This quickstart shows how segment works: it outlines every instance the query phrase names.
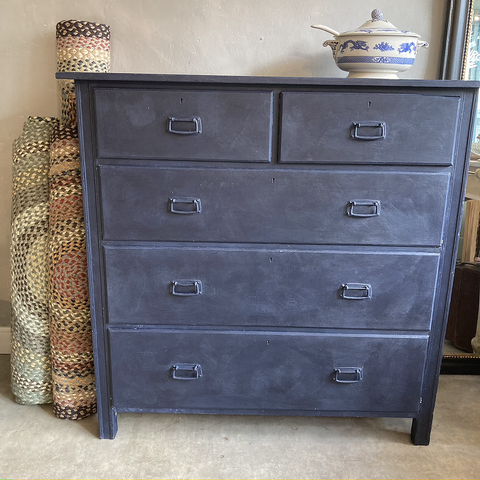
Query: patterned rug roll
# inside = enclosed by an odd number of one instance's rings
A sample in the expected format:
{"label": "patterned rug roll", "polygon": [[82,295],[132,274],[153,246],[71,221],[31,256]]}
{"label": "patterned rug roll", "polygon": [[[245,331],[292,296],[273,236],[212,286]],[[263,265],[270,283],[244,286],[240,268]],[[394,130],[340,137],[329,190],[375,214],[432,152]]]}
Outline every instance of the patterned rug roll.
{"label": "patterned rug roll", "polygon": [[[96,412],[96,398],[86,254],[85,234],[76,115],[75,95],[73,81],[59,81],[61,104],[61,123],[53,132],[50,156],[50,224],[49,228],[50,294],[50,330],[52,354],[52,370],[54,413],[59,418],[77,420],[84,418]],[[108,72],[110,68],[110,30],[107,25],[69,20],[57,23],[57,70],[79,72]]]}
{"label": "patterned rug roll", "polygon": [[48,269],[47,252],[49,200],[48,178],[49,164],[50,138],[53,130],[58,124],[58,120],[51,118],[29,117],[23,126],[23,133],[13,142],[13,154],[11,252],[11,300],[12,304],[11,337],[11,380],[12,390],[17,402],[23,404],[40,404],[52,402],[52,387],[48,306],[47,296],[48,288]]}
{"label": "patterned rug roll", "polygon": [[96,401],[94,368],[87,273],[86,253],[78,138],[76,127],[58,125],[53,132],[50,156],[50,201],[49,250],[50,272],[50,331],[52,355],[52,365],[54,412],[57,417],[76,420],[81,419],[96,412]]}
{"label": "patterned rug roll", "polygon": [[58,23],[56,27],[57,49],[57,70],[65,72],[95,72],[106,73],[110,71],[110,27],[106,25],[102,24],[84,21],[66,20]]}
{"label": "patterned rug roll", "polygon": [[[66,20],[58,23],[56,27],[57,61],[57,71],[68,72],[89,72],[108,73],[110,69],[110,27],[102,24],[84,21]],[[61,123],[67,125],[76,125],[76,107],[73,80],[58,80],[61,108]]]}
{"label": "patterned rug roll", "polygon": [[77,125],[76,99],[75,94],[75,89],[74,82],[69,80],[59,80],[60,104],[60,121],[62,125]]}

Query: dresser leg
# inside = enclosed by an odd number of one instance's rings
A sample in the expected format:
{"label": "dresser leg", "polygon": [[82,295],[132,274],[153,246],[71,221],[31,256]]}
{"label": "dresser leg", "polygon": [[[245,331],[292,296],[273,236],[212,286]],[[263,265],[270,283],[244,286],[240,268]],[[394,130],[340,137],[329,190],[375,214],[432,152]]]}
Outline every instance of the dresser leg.
{"label": "dresser leg", "polygon": [[432,414],[428,413],[428,415],[424,415],[414,418],[412,422],[411,437],[412,441],[414,445],[429,445],[430,441],[430,435],[432,426],[433,416]]}
{"label": "dresser leg", "polygon": [[102,412],[100,409],[98,413],[99,427],[99,435],[101,439],[114,439],[117,433],[118,428],[117,421],[117,412],[109,407],[106,411]]}

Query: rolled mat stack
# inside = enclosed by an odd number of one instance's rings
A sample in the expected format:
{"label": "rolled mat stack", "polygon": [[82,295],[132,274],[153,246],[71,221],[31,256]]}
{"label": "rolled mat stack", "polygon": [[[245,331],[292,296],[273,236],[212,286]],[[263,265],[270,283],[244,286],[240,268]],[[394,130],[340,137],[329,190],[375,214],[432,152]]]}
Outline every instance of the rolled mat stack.
{"label": "rolled mat stack", "polygon": [[11,254],[11,299],[12,303],[11,338],[11,385],[16,401],[21,404],[40,404],[52,402],[52,385],[48,305],[48,263],[47,254],[49,199],[48,177],[50,154],[50,140],[52,132],[58,125],[58,120],[53,118],[29,117],[24,124],[23,133],[13,142]]}
{"label": "rolled mat stack", "polygon": [[[49,269],[49,304],[54,414],[59,418],[79,420],[96,412],[96,398],[87,273],[85,236],[80,169],[79,149],[76,122],[75,97],[73,81],[59,81],[61,104],[61,121],[53,131],[50,154]],[[69,20],[57,23],[57,71],[88,72],[108,72],[110,68],[110,30],[107,25]]]}

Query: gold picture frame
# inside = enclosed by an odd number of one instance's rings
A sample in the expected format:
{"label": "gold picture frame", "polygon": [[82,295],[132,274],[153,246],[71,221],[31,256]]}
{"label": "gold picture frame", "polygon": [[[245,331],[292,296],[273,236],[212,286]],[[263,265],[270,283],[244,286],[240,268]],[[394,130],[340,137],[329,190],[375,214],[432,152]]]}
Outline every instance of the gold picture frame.
{"label": "gold picture frame", "polygon": [[[480,80],[480,67],[478,51],[474,50],[476,63],[475,74],[472,78],[471,66],[472,47],[472,32],[474,32],[477,40],[480,27],[480,0],[449,0],[446,15],[443,55],[440,67],[439,79],[452,80]],[[443,356],[441,372],[449,374],[480,374],[480,355],[458,352],[453,353],[446,348]],[[478,40],[475,42],[479,51]]]}
{"label": "gold picture frame", "polygon": [[466,70],[466,63],[468,60],[468,36],[471,31],[471,24],[474,4],[474,0],[449,0],[446,15],[444,38],[442,50],[443,54],[440,64],[440,71],[439,78],[449,80],[462,80]]}

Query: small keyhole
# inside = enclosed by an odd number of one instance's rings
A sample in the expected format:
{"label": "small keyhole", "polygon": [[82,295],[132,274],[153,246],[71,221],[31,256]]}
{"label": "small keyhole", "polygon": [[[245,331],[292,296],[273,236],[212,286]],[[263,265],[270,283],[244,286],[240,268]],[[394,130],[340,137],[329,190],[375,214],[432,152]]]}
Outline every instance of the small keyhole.
{"label": "small keyhole", "polygon": [[183,104],[183,98],[180,98],[180,103]]}
{"label": "small keyhole", "polygon": [[272,178],[272,183],[275,183],[275,178]]}
{"label": "small keyhole", "polygon": [[268,259],[271,261],[269,262],[273,262],[273,258]]}
{"label": "small keyhole", "polygon": [[368,102],[368,107],[371,107],[371,101]]}
{"label": "small keyhole", "polygon": [[269,345],[270,343],[269,339],[268,341],[267,339],[266,344]]}

